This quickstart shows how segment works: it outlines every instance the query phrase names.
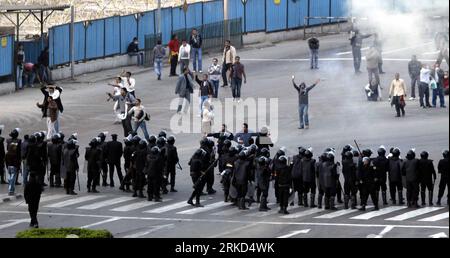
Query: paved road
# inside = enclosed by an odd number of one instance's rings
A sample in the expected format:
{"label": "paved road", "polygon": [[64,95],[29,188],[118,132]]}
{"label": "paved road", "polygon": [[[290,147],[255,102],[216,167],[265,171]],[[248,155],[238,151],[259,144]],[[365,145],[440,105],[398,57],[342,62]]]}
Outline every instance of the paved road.
{"label": "paved road", "polygon": [[[385,73],[382,77],[384,101],[374,103],[366,101],[363,88],[367,82],[367,74],[354,75],[352,61],[346,36],[330,36],[322,39],[320,70],[309,71],[308,52],[303,41],[284,42],[268,48],[243,50],[239,52],[248,74],[248,84],[244,85],[242,92],[243,97],[266,98],[278,98],[278,123],[269,124],[272,130],[278,130],[276,147],[286,146],[290,155],[294,155],[298,146],[312,146],[316,155],[329,146],[339,149],[357,139],[362,147],[376,150],[380,144],[399,147],[404,152],[413,147],[419,151],[428,150],[435,161],[439,160],[441,151],[449,145],[449,123],[448,108],[421,110],[417,101],[407,103],[405,118],[397,119],[386,98],[389,84],[395,72],[400,72],[407,82],[407,62],[413,52],[423,60],[432,60],[433,44],[426,42],[413,46],[391,45],[385,47]],[[201,135],[197,133],[176,134],[183,170],[178,173],[177,193],[164,196],[164,203],[154,203],[132,198],[116,189],[100,188],[100,195],[87,195],[84,188],[86,176],[81,176],[81,194],[76,197],[66,197],[61,189],[47,189],[41,205],[39,218],[41,227],[55,227],[68,226],[109,229],[117,237],[363,237],[429,237],[443,232],[448,235],[448,207],[437,207],[412,210],[397,206],[383,207],[379,213],[352,211],[329,211],[290,207],[291,215],[286,217],[276,213],[276,209],[267,213],[257,212],[254,208],[248,211],[239,211],[222,202],[220,176],[216,176],[217,195],[204,197],[205,208],[192,209],[184,203],[192,188],[186,163],[197,146]],[[78,84],[64,84],[63,100],[66,110],[62,119],[62,129],[67,135],[71,132],[78,132],[83,149],[92,137],[103,131],[122,134],[121,125],[113,125],[112,104],[106,102],[105,92],[109,89],[104,81],[88,85]],[[169,103],[173,98],[175,78],[164,77],[162,82],[156,81],[153,73],[137,74],[137,92],[152,115],[150,131],[156,134],[163,128],[170,130],[170,121],[175,112],[169,109]],[[42,99],[38,90],[28,90],[14,95],[0,97],[0,123],[7,125],[6,132],[15,127],[21,127],[24,134],[47,128],[34,104]],[[18,201],[0,204],[0,237],[12,237],[18,231],[27,228],[27,209]],[[290,82],[292,74],[309,85],[319,77],[324,81],[310,92],[310,114],[311,126],[309,130],[298,130],[297,95]],[[229,88],[221,89],[220,95],[222,102],[231,96]],[[0,194],[5,194],[7,190],[2,184]],[[191,120],[198,122],[195,112]],[[211,56],[204,63],[209,63]]]}

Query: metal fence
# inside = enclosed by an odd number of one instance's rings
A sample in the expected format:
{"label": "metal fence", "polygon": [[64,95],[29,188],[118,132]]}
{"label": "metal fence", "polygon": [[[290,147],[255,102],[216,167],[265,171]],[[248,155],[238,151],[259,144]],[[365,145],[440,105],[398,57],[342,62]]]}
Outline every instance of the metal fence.
{"label": "metal fence", "polygon": [[[189,40],[192,30],[197,29],[202,37],[202,49],[207,51],[211,50],[220,52],[223,48],[225,38],[231,40],[234,47],[239,48],[243,47],[242,19],[238,18],[214,23],[204,24],[198,27],[187,28],[179,30],[173,32],[173,35],[177,35],[180,41],[184,39]],[[153,58],[152,51],[158,39],[161,39],[162,34],[151,34],[145,36],[145,59],[144,66],[151,66]],[[227,31],[229,35],[224,35]]]}
{"label": "metal fence", "polygon": [[14,35],[3,35],[5,36],[0,36],[0,81],[9,79],[14,73],[14,39]]}

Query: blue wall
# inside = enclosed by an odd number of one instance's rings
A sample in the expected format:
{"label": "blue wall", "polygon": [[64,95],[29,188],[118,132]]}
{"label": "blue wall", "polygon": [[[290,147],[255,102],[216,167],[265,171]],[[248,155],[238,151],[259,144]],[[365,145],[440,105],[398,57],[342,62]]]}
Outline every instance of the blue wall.
{"label": "blue wall", "polygon": [[181,30],[186,28],[185,17],[185,15],[183,10],[184,9],[175,7],[176,8],[172,8],[172,25],[173,31],[176,31]]}
{"label": "blue wall", "polygon": [[108,56],[121,53],[120,52],[120,19],[121,18],[118,16],[107,18],[105,20],[105,56]]}
{"label": "blue wall", "polygon": [[287,28],[287,2],[289,1],[280,1],[280,4],[275,4],[273,0],[266,0],[266,31],[270,32],[271,31],[283,30]]}
{"label": "blue wall", "polygon": [[186,27],[188,28],[192,28],[197,27],[195,28],[201,27],[202,24],[203,8],[202,9],[203,4],[201,3],[196,3],[194,4],[190,4],[187,10],[186,17]]}
{"label": "blue wall", "polygon": [[[310,1],[310,12],[309,16],[312,17],[328,17],[329,15],[329,0],[314,0]],[[309,20],[309,25],[315,25],[327,22],[329,20],[322,19],[324,20],[315,19],[311,19],[313,20]]]}
{"label": "blue wall", "polygon": [[69,39],[70,41],[70,36],[69,32],[70,28],[69,23],[64,25],[56,26],[51,28],[49,35],[50,41],[49,39],[50,45],[49,49],[50,53],[50,64],[55,65],[67,63],[70,61],[70,44]]}
{"label": "blue wall", "polygon": [[145,35],[154,34],[155,32],[155,21],[154,12],[152,11],[150,12],[146,12],[141,15],[138,22],[138,32],[139,46],[140,50],[145,48]]}
{"label": "blue wall", "polygon": [[36,40],[38,41],[23,41],[19,42],[22,43],[24,47],[25,55],[25,60],[27,63],[30,62],[34,64],[35,64],[38,62],[38,58],[40,54],[42,49],[41,46],[42,45],[40,40]]}
{"label": "blue wall", "polygon": [[104,42],[105,44],[105,20],[101,19],[102,20],[95,20],[91,22],[87,22],[86,27],[86,59],[91,59],[101,57],[105,55],[105,47]]}
{"label": "blue wall", "polygon": [[248,0],[246,6],[246,32],[252,32],[261,31],[265,30],[265,5],[263,0]]}
{"label": "blue wall", "polygon": [[290,0],[288,2],[288,16],[289,18],[288,23],[288,27],[291,29],[300,27],[304,25],[304,19],[308,14],[308,0],[298,0],[294,2]]}
{"label": "blue wall", "polygon": [[126,16],[122,16],[120,19],[120,29],[121,41],[120,39],[121,45],[121,53],[123,54],[127,52],[127,48],[128,46],[132,41],[134,37],[137,37],[137,22],[135,16],[136,15],[130,15]]}
{"label": "blue wall", "polygon": [[4,47],[0,46],[0,76],[8,76],[13,74],[13,60],[14,40],[14,36],[0,36],[0,43],[3,38],[6,38],[6,46]]}
{"label": "blue wall", "polygon": [[219,0],[219,1],[204,2],[203,7],[203,24],[207,24],[217,22],[223,21],[224,14],[223,13],[223,2]]}

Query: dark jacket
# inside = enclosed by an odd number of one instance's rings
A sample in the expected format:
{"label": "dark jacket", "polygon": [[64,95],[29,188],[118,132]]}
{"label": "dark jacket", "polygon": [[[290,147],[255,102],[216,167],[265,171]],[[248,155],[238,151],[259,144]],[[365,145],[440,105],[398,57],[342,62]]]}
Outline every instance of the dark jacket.
{"label": "dark jacket", "polygon": [[38,64],[47,67],[49,66],[49,51],[47,50],[43,50],[40,54],[38,58]]}
{"label": "dark jacket", "polygon": [[121,142],[115,141],[110,141],[106,143],[107,159],[110,164],[120,163],[120,160],[123,154],[123,146]]}
{"label": "dark jacket", "polygon": [[402,175],[405,176],[406,176],[406,180],[407,182],[411,182],[418,183],[419,177],[419,161],[418,159],[414,159],[410,160],[406,159],[404,162],[402,170]]}
{"label": "dark jacket", "polygon": [[42,156],[40,152],[41,152],[39,146],[36,144],[29,144],[28,146],[27,165],[29,169],[30,173],[42,173],[44,161]]}
{"label": "dark jacket", "polygon": [[315,87],[317,85],[315,84],[314,84],[308,87],[304,87],[306,88],[302,90],[299,86],[294,83],[296,82],[293,82],[294,88],[297,90],[299,99],[299,105],[305,104],[305,105],[309,104],[309,91]]}
{"label": "dark jacket", "polygon": [[87,168],[88,166],[88,171],[97,171],[100,169],[101,165],[101,157],[102,153],[100,149],[97,147],[95,148],[89,147],[86,148],[85,159],[88,163]]}
{"label": "dark jacket", "polygon": [[193,156],[189,162],[190,170],[190,176],[193,177],[200,177],[202,174],[203,170],[202,161],[201,157],[199,157]]}
{"label": "dark jacket", "polygon": [[362,47],[362,43],[363,39],[367,38],[373,35],[370,34],[366,35],[365,35],[358,33],[350,39],[351,43],[351,46],[355,48],[360,48]]}
{"label": "dark jacket", "polygon": [[411,60],[408,64],[408,71],[411,78],[415,78],[420,75],[420,71],[422,67],[422,66],[421,62],[417,60],[413,61]]}
{"label": "dark jacket", "polygon": [[291,187],[292,184],[291,167],[283,163],[282,163],[277,166],[278,177],[278,183],[279,187]]}
{"label": "dark jacket", "polygon": [[238,159],[237,159],[234,164],[234,177],[236,181],[237,184],[242,185],[246,185],[248,182],[250,178],[250,163],[248,160]]}
{"label": "dark jacket", "polygon": [[433,164],[433,160],[425,159],[420,159],[418,163],[419,175],[419,179],[421,183],[433,183],[436,179],[436,172]]}
{"label": "dark jacket", "polygon": [[326,161],[328,162],[323,162],[322,165],[321,173],[323,174],[322,181],[323,179],[323,187],[328,188],[336,188],[337,186],[338,175],[337,172],[337,165],[334,163],[330,162]]}
{"label": "dark jacket", "polygon": [[202,46],[202,38],[200,34],[197,34],[194,38],[194,35],[191,35],[189,40],[189,44],[190,44],[192,48],[201,48]]}
{"label": "dark jacket", "polygon": [[127,53],[132,53],[139,52],[139,48],[138,44],[135,44],[134,41],[130,43],[127,48]]}
{"label": "dark jacket", "polygon": [[375,157],[372,161],[375,171],[376,169],[377,178],[382,181],[385,182],[386,182],[387,176],[387,174],[389,170],[389,161],[386,157],[382,156]]}
{"label": "dark jacket", "polygon": [[[41,109],[43,116],[41,117],[46,117],[48,116],[47,111],[49,103],[48,102],[49,93],[46,91],[46,87],[45,86],[40,88],[41,91],[44,96],[43,104],[42,105]],[[57,86],[55,89],[56,91],[57,89],[60,93],[60,97],[55,100],[56,103],[60,112],[63,113],[64,109],[61,100],[61,94],[63,90],[63,89]]]}
{"label": "dark jacket", "polygon": [[133,163],[137,173],[144,173],[144,170],[146,165],[147,153],[146,149],[141,150],[141,148],[133,153],[132,160]]}
{"label": "dark jacket", "polygon": [[363,165],[359,167],[358,175],[358,179],[360,182],[361,180],[363,184],[372,184],[376,181],[374,180],[379,178],[377,176],[377,172],[375,169],[373,165],[369,164],[370,165]]}
{"label": "dark jacket", "polygon": [[292,179],[302,179],[302,166],[301,159],[300,155],[295,155],[293,158],[292,168],[291,172],[292,176]]}
{"label": "dark jacket", "polygon": [[24,198],[26,203],[28,204],[32,204],[36,205],[39,203],[42,191],[42,187],[35,176],[28,181],[24,188]]}
{"label": "dark jacket", "polygon": [[315,50],[319,49],[320,44],[318,39],[314,37],[310,38],[308,41],[308,45],[310,49]]}
{"label": "dark jacket", "polygon": [[441,159],[438,164],[438,173],[441,174],[441,181],[443,177],[444,178],[448,180],[449,168],[450,170],[449,163],[449,159],[447,158],[443,158],[445,159]]}
{"label": "dark jacket", "polygon": [[212,82],[208,80],[206,82],[202,80],[199,80],[198,76],[196,75],[195,79],[198,84],[200,87],[200,96],[208,96],[213,95],[214,92]]}
{"label": "dark jacket", "polygon": [[48,158],[50,162],[51,165],[52,163],[52,166],[60,166],[61,162],[62,152],[62,145],[60,144],[55,144],[51,143],[47,145],[48,154]]}
{"label": "dark jacket", "polygon": [[305,157],[305,158],[302,159],[301,164],[302,174],[302,178],[303,182],[314,183],[316,178],[316,174],[315,170],[316,166],[315,167],[316,162],[315,159],[310,159]]}
{"label": "dark jacket", "polygon": [[124,149],[123,154],[125,163],[124,161],[124,163],[125,169],[128,170],[130,168],[132,155],[134,151],[134,147],[132,146],[125,146]]}
{"label": "dark jacket", "polygon": [[163,174],[163,170],[162,167],[160,154],[150,154],[152,153],[148,154],[146,158],[145,173],[150,178],[162,178]]}
{"label": "dark jacket", "polygon": [[390,183],[397,182],[402,182],[402,160],[397,157],[393,157],[389,159],[389,171],[388,169],[389,181]]}
{"label": "dark jacket", "polygon": [[63,150],[62,159],[62,163],[67,173],[68,172],[74,172],[78,170],[79,169],[78,158],[78,150],[76,149],[70,149],[66,148]]}
{"label": "dark jacket", "polygon": [[6,155],[5,151],[4,142],[5,138],[1,137],[0,138],[0,165],[4,165],[5,153]]}
{"label": "dark jacket", "polygon": [[17,168],[20,168],[21,162],[21,143],[22,143],[21,139],[14,139],[11,138],[7,139],[6,144],[7,148],[6,149],[7,151],[5,155],[5,163],[7,167],[9,166],[13,166]]}
{"label": "dark jacket", "polygon": [[165,156],[166,154],[166,171],[170,172],[174,172],[175,171],[175,167],[179,160],[177,149],[174,145],[167,144],[166,149]]}
{"label": "dark jacket", "polygon": [[355,183],[357,180],[357,171],[356,164],[352,161],[354,160],[343,160],[342,163],[342,172],[344,177],[345,183],[346,184],[355,185]]}
{"label": "dark jacket", "polygon": [[256,173],[257,183],[257,187],[261,190],[268,190],[270,186],[270,182],[271,172],[268,166],[266,165],[257,164],[255,172]]}

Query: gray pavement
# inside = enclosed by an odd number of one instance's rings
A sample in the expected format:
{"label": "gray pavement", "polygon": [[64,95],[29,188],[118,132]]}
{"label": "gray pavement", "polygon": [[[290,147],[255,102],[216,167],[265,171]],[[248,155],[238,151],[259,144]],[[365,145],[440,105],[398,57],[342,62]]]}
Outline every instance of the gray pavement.
{"label": "gray pavement", "polygon": [[[304,41],[289,41],[266,47],[246,49],[239,52],[248,74],[248,82],[242,89],[243,98],[278,98],[278,140],[274,149],[283,146],[287,148],[289,155],[294,155],[298,146],[312,146],[316,156],[327,147],[341,148],[357,139],[361,147],[375,150],[382,144],[388,147],[397,146],[405,153],[409,148],[415,148],[419,151],[428,150],[435,163],[441,158],[441,151],[449,146],[449,123],[448,108],[421,110],[417,101],[407,101],[406,117],[398,119],[386,98],[389,85],[395,72],[400,72],[408,85],[407,63],[412,53],[430,63],[435,57],[429,53],[434,51],[433,45],[426,41],[414,46],[389,45],[384,48],[384,69],[387,73],[381,76],[384,100],[380,102],[367,102],[363,90],[368,81],[366,71],[359,75],[354,75],[347,35],[321,37],[320,70],[309,71],[308,52]],[[192,189],[187,162],[198,144],[201,135],[197,133],[176,134],[183,171],[178,171],[176,187],[180,192],[165,195],[163,203],[149,203],[145,200],[132,199],[114,203],[103,203],[103,201],[130,196],[112,188],[100,188],[98,198],[88,200],[85,186],[86,176],[81,174],[81,194],[75,197],[65,196],[62,189],[46,189],[40,210],[39,219],[41,227],[79,227],[108,229],[117,237],[292,237],[344,238],[349,237],[386,237],[417,238],[448,235],[448,207],[425,208],[411,211],[403,207],[382,207],[382,213],[342,212],[342,207],[336,212],[289,207],[292,216],[284,217],[276,213],[277,207],[272,204],[273,210],[263,214],[254,209],[239,212],[223,202],[220,177],[216,175],[216,195],[204,197],[205,208],[193,210],[184,203]],[[92,78],[93,84],[62,82],[64,90],[62,97],[65,109],[62,119],[62,131],[67,135],[73,132],[78,132],[83,157],[85,147],[91,138],[104,130],[122,135],[122,125],[113,125],[112,103],[106,101],[105,92],[110,90],[105,81],[98,81]],[[170,121],[175,112],[168,107],[173,98],[176,78],[167,77],[168,71],[165,67],[163,81],[157,81],[152,71],[136,74],[137,93],[152,116],[149,126],[150,132],[156,134],[162,129],[167,129],[170,135]],[[47,129],[35,104],[43,98],[36,88],[8,96],[0,96],[0,124],[6,124],[4,135],[16,126],[22,128],[21,135]],[[13,237],[16,232],[28,228],[28,212],[21,200],[0,204],[0,237]],[[298,130],[297,95],[290,81],[293,74],[301,81],[311,84],[318,78],[322,78],[322,83],[310,92],[310,130]],[[220,100],[231,97],[230,88],[220,88]],[[115,72],[106,71],[89,77],[106,78]],[[8,193],[5,185],[0,185],[0,194]],[[204,59],[204,65],[209,64],[213,54]],[[193,121],[199,121],[194,108]],[[274,201],[273,189],[269,200]],[[365,70],[364,60],[361,71]],[[19,185],[18,193],[23,191]]]}

